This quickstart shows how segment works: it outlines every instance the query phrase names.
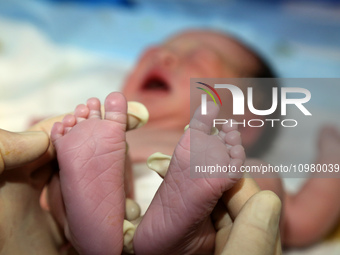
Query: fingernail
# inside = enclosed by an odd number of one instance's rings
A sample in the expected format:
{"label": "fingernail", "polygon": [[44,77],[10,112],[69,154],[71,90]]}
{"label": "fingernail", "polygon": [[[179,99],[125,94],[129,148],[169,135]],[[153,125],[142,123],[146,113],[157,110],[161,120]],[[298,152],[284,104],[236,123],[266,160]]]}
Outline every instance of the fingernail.
{"label": "fingernail", "polygon": [[128,104],[127,115],[128,113],[127,124],[127,129],[129,130],[138,128],[146,124],[148,120],[149,116],[149,115],[148,111],[144,105],[138,102],[131,101],[126,104]]}
{"label": "fingernail", "polygon": [[123,234],[124,238],[123,251],[126,253],[130,254],[134,254],[133,241],[133,239],[136,228],[132,223],[126,220],[124,220],[123,227]]}
{"label": "fingernail", "polygon": [[156,172],[157,172],[163,179],[166,174],[171,160],[171,156],[158,152],[157,152],[153,154],[147,159],[147,165],[150,169],[155,171]]}
{"label": "fingernail", "polygon": [[135,220],[139,217],[140,217],[141,212],[141,208],[140,207],[134,200],[128,198],[126,199],[125,210],[125,219],[127,219],[129,221]]}
{"label": "fingernail", "polygon": [[216,127],[212,127],[211,130],[211,135],[216,135],[220,132],[219,131]]}

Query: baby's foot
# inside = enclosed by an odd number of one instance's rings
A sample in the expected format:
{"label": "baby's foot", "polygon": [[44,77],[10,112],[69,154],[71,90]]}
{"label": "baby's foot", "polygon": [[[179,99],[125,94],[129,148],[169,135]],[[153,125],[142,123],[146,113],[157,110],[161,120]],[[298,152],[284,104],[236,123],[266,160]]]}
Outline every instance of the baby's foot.
{"label": "baby's foot", "polygon": [[243,164],[245,157],[244,149],[241,145],[240,135],[235,126],[224,125],[218,135],[210,135],[212,120],[217,117],[218,109],[214,104],[208,103],[209,114],[203,117],[198,109],[191,121],[189,129],[185,132],[176,148],[167,173],[148,210],[144,216],[135,233],[134,242],[135,251],[139,254],[190,254],[212,252],[214,245],[216,232],[210,218],[210,214],[225,191],[231,188],[241,174],[227,174],[222,178],[190,178],[190,166],[215,165],[226,166],[231,165],[238,168]]}
{"label": "baby's foot", "polygon": [[62,122],[58,122],[52,127],[51,138],[56,149],[60,170],[60,176],[61,186],[66,212],[67,223],[65,223],[65,233],[71,242],[81,254],[120,254],[123,246],[123,225],[125,205],[124,180],[124,165],[126,149],[125,135],[127,116],[127,104],[123,95],[119,93],[110,93],[105,100],[105,117],[101,118],[100,101],[94,97],[87,101],[87,105],[79,105],[75,110],[74,115],[66,115]]}

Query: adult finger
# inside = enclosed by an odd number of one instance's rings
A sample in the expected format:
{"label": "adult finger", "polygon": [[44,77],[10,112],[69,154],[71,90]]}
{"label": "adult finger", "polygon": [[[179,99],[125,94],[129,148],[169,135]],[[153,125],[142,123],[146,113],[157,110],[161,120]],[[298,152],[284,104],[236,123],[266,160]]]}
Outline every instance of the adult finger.
{"label": "adult finger", "polygon": [[211,215],[212,222],[214,223],[215,231],[216,229],[215,245],[215,249],[214,254],[217,255],[221,254],[227,242],[230,233],[232,228],[233,223],[228,212],[226,207],[222,201],[220,200],[217,204],[213,211]]}
{"label": "adult finger", "polygon": [[45,153],[49,146],[49,138],[46,133],[41,131],[37,132],[20,132],[22,133],[11,132],[4,130],[0,129],[0,172],[26,164],[35,160],[42,156]]}
{"label": "adult finger", "polygon": [[231,217],[234,220],[244,205],[252,196],[260,191],[260,189],[256,182],[248,174],[244,174],[244,178],[240,179],[231,189],[225,192],[222,198],[222,200],[226,206]]}
{"label": "adult finger", "polygon": [[242,208],[236,218],[228,239],[228,241],[221,254],[226,255],[232,254],[255,255],[266,255],[281,254],[281,247],[279,243],[279,224],[281,208],[281,201],[272,191],[260,191],[249,199]]}

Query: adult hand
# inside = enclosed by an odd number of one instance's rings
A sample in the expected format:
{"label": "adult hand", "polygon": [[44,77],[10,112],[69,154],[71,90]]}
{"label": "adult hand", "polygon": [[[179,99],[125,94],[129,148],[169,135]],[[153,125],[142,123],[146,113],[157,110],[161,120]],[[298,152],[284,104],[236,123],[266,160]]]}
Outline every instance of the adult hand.
{"label": "adult hand", "polygon": [[29,163],[37,159],[45,153],[49,146],[49,139],[46,133],[41,131],[16,133],[0,129],[0,173],[6,170],[18,167]]}
{"label": "adult hand", "polygon": [[249,198],[241,208],[234,220],[230,217],[227,208],[223,205],[225,204],[220,202],[213,213],[213,219],[215,222],[215,227],[217,231],[216,238],[215,254],[224,255],[232,254],[253,255],[277,255],[282,254],[279,231],[279,224],[281,208],[281,201],[272,191],[260,191]]}
{"label": "adult hand", "polygon": [[[57,168],[56,162],[53,161],[55,157],[55,151],[49,139],[49,133],[54,123],[62,120],[65,115],[41,121],[32,127],[27,132],[17,133],[0,130],[0,205],[2,209],[0,213],[0,254],[59,254],[66,243],[62,232],[56,221],[46,209],[49,209],[45,199],[41,199],[43,190],[46,185]],[[134,129],[143,125],[148,120],[148,113],[144,107],[137,103],[129,102],[127,130]],[[55,190],[50,190],[52,197],[61,202],[60,193]],[[63,210],[62,204],[58,210]],[[41,206],[43,200],[44,210]]]}
{"label": "adult hand", "polygon": [[47,133],[42,131],[43,129],[40,124],[33,127],[31,132],[16,133],[0,130],[0,180],[1,184],[0,189],[0,204],[2,209],[0,215],[0,248],[1,254],[58,254],[58,248],[64,242],[58,233],[58,229],[50,215],[40,207],[39,201],[40,195],[52,172],[51,168],[45,170],[40,167],[53,158],[53,151],[51,151],[49,139]]}

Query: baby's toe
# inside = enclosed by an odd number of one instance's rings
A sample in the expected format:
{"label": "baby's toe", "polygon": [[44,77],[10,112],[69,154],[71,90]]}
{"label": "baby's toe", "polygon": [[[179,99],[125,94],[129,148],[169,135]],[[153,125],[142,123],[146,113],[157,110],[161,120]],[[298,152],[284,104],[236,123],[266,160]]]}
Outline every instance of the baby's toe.
{"label": "baby's toe", "polygon": [[222,131],[225,133],[229,133],[230,132],[238,129],[238,127],[236,124],[232,124],[237,122],[236,121],[232,119],[229,119],[227,123],[223,124],[221,130]]}
{"label": "baby's toe", "polygon": [[105,105],[105,119],[113,121],[126,125],[127,117],[127,103],[125,98],[124,95],[118,92],[114,92],[109,94],[105,100],[104,107]]}
{"label": "baby's toe", "polygon": [[95,118],[100,119],[101,117],[101,104],[98,98],[89,98],[87,102],[87,106],[89,110],[88,118],[91,119],[91,118]]}
{"label": "baby's toe", "polygon": [[64,128],[64,132],[65,134],[69,132],[74,126],[76,123],[76,119],[74,115],[69,114],[67,115],[66,115],[62,121]]}
{"label": "baby's toe", "polygon": [[246,154],[245,156],[245,151],[242,145],[236,145],[232,147],[231,146],[230,153],[231,158],[235,159],[239,159],[243,161],[245,160]]}
{"label": "baby's toe", "polygon": [[55,122],[51,130],[51,141],[54,142],[58,139],[64,135],[64,125],[60,122]]}
{"label": "baby's toe", "polygon": [[190,128],[196,130],[209,134],[211,133],[211,129],[213,121],[217,116],[219,111],[219,108],[212,102],[208,102],[207,105],[207,115],[202,115],[199,108],[196,110],[192,119],[190,122]]}
{"label": "baby's toe", "polygon": [[83,104],[81,104],[77,106],[74,112],[74,114],[76,118],[77,123],[79,123],[83,121],[88,118],[90,112],[89,108],[85,105]]}
{"label": "baby's toe", "polygon": [[237,131],[237,125],[232,125],[233,120],[230,119],[226,124],[223,124],[221,129],[218,135],[225,143],[232,146],[235,145],[241,144],[241,138],[240,133],[241,132]]}
{"label": "baby's toe", "polygon": [[242,143],[241,135],[239,131],[235,130],[234,130],[230,132],[226,134],[225,133],[224,139],[225,143],[232,146],[239,145],[243,144]]}

